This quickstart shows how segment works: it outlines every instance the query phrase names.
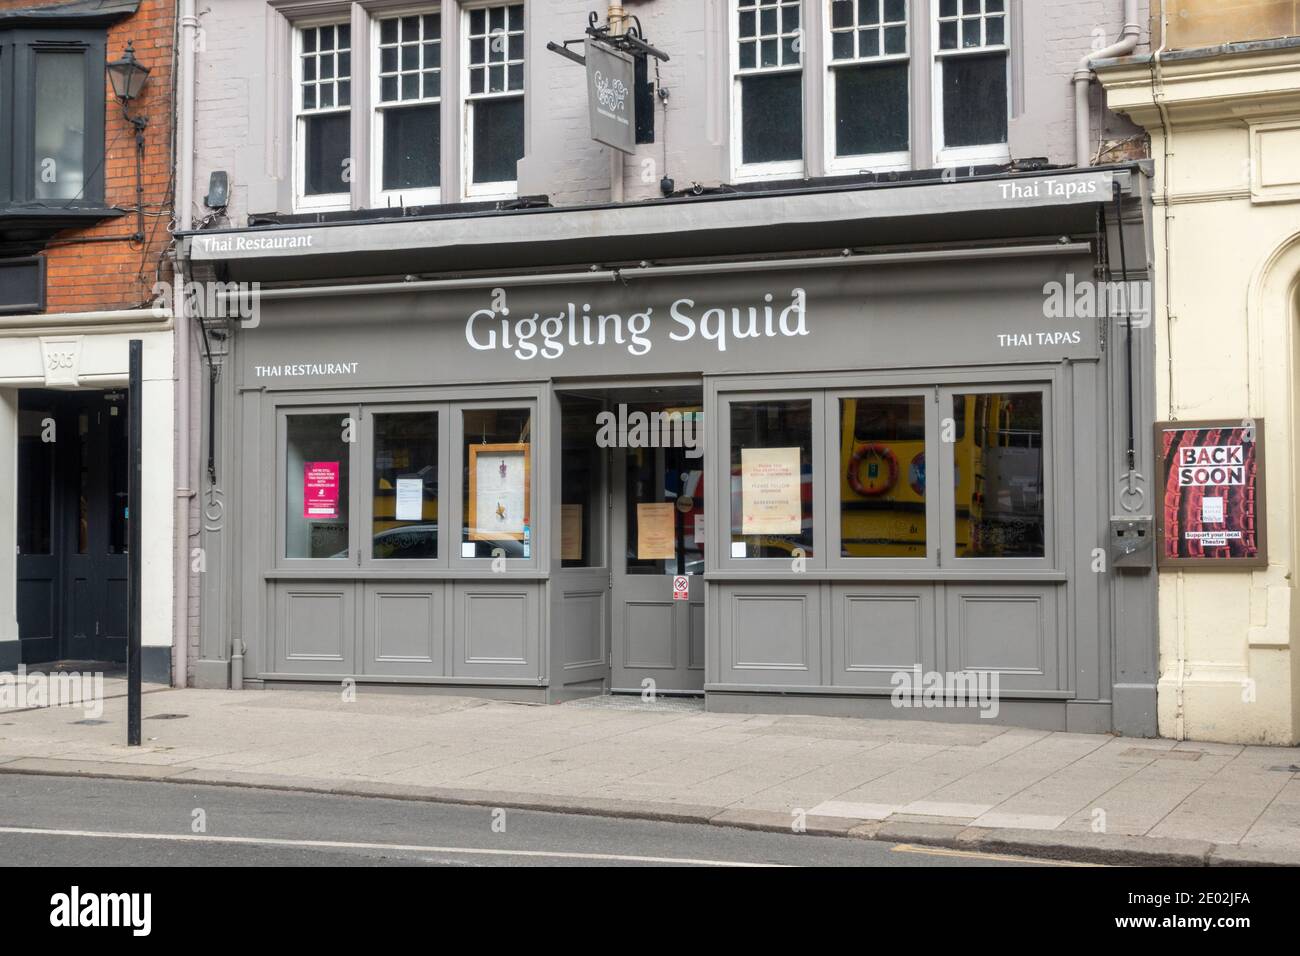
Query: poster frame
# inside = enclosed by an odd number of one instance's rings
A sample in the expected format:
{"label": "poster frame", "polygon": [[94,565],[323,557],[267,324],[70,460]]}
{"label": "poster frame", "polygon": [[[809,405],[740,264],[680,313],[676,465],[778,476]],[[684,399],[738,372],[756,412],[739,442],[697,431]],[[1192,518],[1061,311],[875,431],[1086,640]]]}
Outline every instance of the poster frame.
{"label": "poster frame", "polygon": [[[1218,571],[1231,570],[1253,570],[1268,567],[1265,420],[1260,418],[1218,419],[1156,422],[1153,431],[1153,450],[1156,468],[1155,536],[1157,567],[1163,569]],[[1169,475],[1164,452],[1164,434],[1168,431],[1197,431],[1209,428],[1242,428],[1253,426],[1255,433],[1255,487],[1257,555],[1250,558],[1234,558],[1168,557],[1165,550],[1166,538],[1165,507],[1167,500],[1167,483]]]}

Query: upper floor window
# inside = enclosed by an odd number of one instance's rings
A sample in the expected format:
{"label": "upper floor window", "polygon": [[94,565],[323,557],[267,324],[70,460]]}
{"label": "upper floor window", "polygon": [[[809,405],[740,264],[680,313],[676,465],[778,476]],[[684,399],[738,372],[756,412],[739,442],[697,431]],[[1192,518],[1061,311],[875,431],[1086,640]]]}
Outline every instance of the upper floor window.
{"label": "upper floor window", "polygon": [[908,0],[832,0],[830,6],[827,93],[827,166],[829,172],[907,168],[910,164],[910,83],[909,8]]}
{"label": "upper floor window", "polygon": [[83,30],[16,30],[0,31],[0,203],[55,203],[68,206],[102,206],[104,198],[105,37],[102,32]]}
{"label": "upper floor window", "polygon": [[347,21],[299,27],[296,33],[295,80],[295,147],[299,205],[305,208],[348,206],[352,167],[350,106],[352,97],[351,28]]}
{"label": "upper floor window", "polygon": [[1008,0],[937,0],[934,27],[935,93],[935,129],[936,151],[940,162],[999,162],[1009,160],[1008,137],[1009,89]]}
{"label": "upper floor window", "polygon": [[375,25],[375,75],[374,175],[378,176],[377,205],[404,205],[439,202],[441,178],[442,16],[434,10],[378,19]]}
{"label": "upper floor window", "polygon": [[517,192],[517,163],[524,156],[525,28],[523,3],[472,6],[464,11],[465,155],[465,195],[470,198],[509,197]]}
{"label": "upper floor window", "polygon": [[747,178],[799,175],[804,171],[801,0],[736,0],[734,9],[733,96],[733,148],[738,174]]}

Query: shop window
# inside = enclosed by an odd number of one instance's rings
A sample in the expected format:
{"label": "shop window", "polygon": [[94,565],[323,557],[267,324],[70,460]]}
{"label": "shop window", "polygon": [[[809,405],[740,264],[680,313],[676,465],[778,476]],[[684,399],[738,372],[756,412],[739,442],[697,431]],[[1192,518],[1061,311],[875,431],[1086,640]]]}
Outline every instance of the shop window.
{"label": "shop window", "polygon": [[299,205],[308,208],[346,207],[349,201],[351,174],[351,26],[346,22],[301,27],[296,31],[297,51],[295,70],[296,143]]}
{"label": "shop window", "polygon": [[803,122],[802,45],[800,0],[735,0],[734,123],[733,139],[738,156],[738,174],[747,177],[803,174]]}
{"label": "shop window", "polygon": [[376,20],[374,64],[376,83],[374,99],[376,116],[374,138],[376,146],[381,205],[407,205],[438,202],[441,173],[442,16],[434,10],[384,18]]}
{"label": "shop window", "polygon": [[467,197],[510,197],[516,193],[517,164],[524,154],[525,31],[523,3],[471,7],[465,11],[465,68],[466,190]]}
{"label": "shop window", "polygon": [[1003,161],[1009,158],[1008,140],[1009,89],[1008,0],[937,0],[935,24],[936,116],[937,147],[941,161]]}
{"label": "shop window", "polygon": [[429,560],[438,558],[439,504],[438,442],[438,416],[435,411],[374,414],[374,440],[372,490],[372,557],[377,560]]}
{"label": "shop window", "polygon": [[738,559],[772,558],[787,559],[813,556],[813,402],[807,399],[761,401],[736,401],[729,404],[731,510],[730,557]]}
{"label": "shop window", "polygon": [[927,403],[922,396],[840,398],[840,518],[841,556],[849,558],[926,558],[928,553],[927,518],[926,418]]}
{"label": "shop window", "polygon": [[344,559],[349,556],[349,447],[353,420],[342,412],[327,414],[296,414],[286,416],[285,558]]}
{"label": "shop window", "polygon": [[0,203],[57,200],[69,205],[97,206],[103,202],[105,54],[105,33],[92,30],[0,30],[0,130]]}
{"label": "shop window", "polygon": [[1040,392],[962,393],[953,396],[953,419],[962,424],[960,437],[954,444],[956,502],[955,507],[957,556],[963,558],[1042,558],[1046,556],[1044,429],[1044,395]]}
{"label": "shop window", "polygon": [[906,168],[910,165],[910,86],[908,0],[830,0],[828,89],[831,147],[828,151],[828,169],[852,171],[868,166],[873,169]]}
{"label": "shop window", "polygon": [[531,411],[525,407],[463,410],[463,524],[461,542],[461,558],[485,558],[528,559],[532,558]]}

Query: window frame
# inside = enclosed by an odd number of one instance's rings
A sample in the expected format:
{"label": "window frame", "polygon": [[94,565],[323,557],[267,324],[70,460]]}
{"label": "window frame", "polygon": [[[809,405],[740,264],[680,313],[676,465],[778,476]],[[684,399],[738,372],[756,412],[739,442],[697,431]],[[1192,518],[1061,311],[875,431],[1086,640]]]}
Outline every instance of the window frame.
{"label": "window frame", "polygon": [[[337,402],[322,397],[296,402],[282,402],[275,407],[274,482],[272,499],[275,511],[275,533],[273,539],[273,558],[270,567],[276,570],[309,570],[317,572],[355,573],[359,565],[361,499],[357,477],[362,439],[360,432],[362,407],[359,403]],[[348,554],[344,559],[290,557],[286,556],[288,520],[287,497],[289,488],[288,453],[288,418],[294,416],[351,417],[356,429],[353,441],[348,442]]]}
{"label": "window frame", "polygon": [[[362,457],[366,467],[361,519],[366,530],[366,545],[360,549],[360,569],[370,571],[445,571],[450,568],[449,547],[444,534],[444,522],[450,511],[447,458],[452,452],[448,423],[453,403],[444,401],[364,402],[360,407]],[[438,555],[434,558],[406,559],[379,559],[374,556],[374,468],[377,436],[376,417],[382,415],[431,414],[436,416],[438,435],[437,485],[439,490],[438,514]]]}
{"label": "window frame", "polygon": [[[480,101],[518,99],[524,104],[524,131],[526,156],[528,129],[527,108],[529,57],[527,44],[530,31],[529,5],[521,0],[469,0],[460,4],[458,44],[459,52],[458,76],[459,82],[458,127],[461,140],[458,146],[461,159],[461,192],[464,200],[510,200],[518,197],[518,179],[476,183],[473,178],[474,166],[474,104]],[[507,45],[510,31],[508,7],[518,5],[523,8],[524,57],[523,62],[523,90],[494,93],[487,92],[476,94],[470,92],[470,17],[473,10],[506,7]],[[510,60],[508,48],[504,62],[508,82]]]}
{"label": "window frame", "polygon": [[[345,211],[352,208],[352,191],[311,195],[306,194],[306,117],[344,113],[349,118],[349,153],[355,153],[356,145],[352,127],[352,116],[357,97],[356,66],[356,38],[351,35],[352,20],[336,13],[292,21],[291,26],[291,110],[293,123],[292,138],[294,172],[293,181],[294,211]],[[339,107],[336,100],[335,106],[325,111],[317,107],[309,111],[302,107],[302,94],[303,34],[305,30],[328,26],[345,26],[349,27],[350,37],[351,71],[349,75],[350,101],[347,107]],[[351,155],[353,161],[352,174],[356,173],[355,155]],[[349,187],[355,187],[355,180],[350,180]]]}
{"label": "window frame", "polygon": [[465,411],[526,409],[530,415],[528,512],[529,518],[529,556],[525,558],[504,558],[504,572],[537,572],[542,568],[541,555],[547,546],[545,533],[539,533],[539,520],[543,514],[543,483],[539,453],[546,441],[538,441],[544,425],[540,417],[541,400],[533,397],[507,397],[503,396],[456,400],[449,403],[451,418],[447,432],[455,465],[453,475],[455,534],[454,543],[447,549],[451,570],[478,572],[491,571],[492,557],[463,557],[462,546],[465,542],[465,500],[469,489],[464,470],[467,466],[464,421]]}
{"label": "window frame", "polygon": [[957,478],[952,453],[946,448],[940,456],[938,478],[942,508],[942,547],[941,565],[944,570],[1009,572],[1020,571],[1061,571],[1069,564],[1058,557],[1060,495],[1055,465],[1058,432],[1063,432],[1062,423],[1057,421],[1057,403],[1052,400],[1061,383],[1034,377],[1018,378],[1013,375],[992,379],[953,378],[938,389],[940,417],[954,420],[953,401],[955,396],[1012,393],[1038,393],[1042,400],[1042,441],[1044,553],[1041,558],[960,557],[957,552]]}
{"label": "window frame", "polygon": [[[798,72],[800,78],[801,98],[806,96],[806,44],[808,20],[804,2],[799,1],[800,17],[799,35],[805,41],[801,47],[798,66],[790,66],[741,68],[739,61],[740,0],[728,0],[728,82],[729,86],[731,170],[733,181],[742,182],[803,178],[808,167],[808,112],[804,102],[800,121],[801,157],[797,160],[745,163],[743,151],[743,81],[746,77],[778,75]],[[778,18],[782,8],[778,3]]]}
{"label": "window frame", "polygon": [[[891,384],[873,387],[851,388],[828,388],[825,392],[826,454],[822,457],[836,464],[832,480],[828,480],[828,566],[833,569],[858,571],[885,570],[940,571],[944,514],[942,503],[944,499],[943,486],[937,485],[930,463],[940,460],[944,446],[940,439],[941,419],[935,387],[918,384]],[[840,421],[840,401],[848,399],[884,399],[889,398],[919,398],[924,402],[925,416],[926,494],[925,498],[926,540],[925,558],[880,557],[853,557],[844,555],[842,542],[843,498],[841,484],[843,465],[841,456],[842,428]],[[906,463],[900,462],[900,481],[906,481]]]}
{"label": "window frame", "polygon": [[[713,466],[715,498],[719,503],[711,519],[706,515],[706,522],[710,522],[718,547],[710,550],[706,534],[705,572],[747,573],[757,577],[786,576],[796,577],[801,573],[794,569],[793,558],[735,558],[731,553],[733,496],[731,466],[732,441],[731,424],[731,405],[762,402],[807,401],[811,409],[810,455],[814,470],[810,480],[812,499],[811,526],[813,552],[804,559],[803,567],[809,571],[826,570],[828,536],[823,529],[827,512],[825,439],[826,433],[824,388],[770,387],[720,391],[716,396],[718,441]],[[716,551],[716,558],[710,563],[709,550]],[[838,444],[834,453],[838,459]]]}
{"label": "window frame", "polygon": [[[906,171],[912,169],[915,144],[914,110],[916,102],[912,67],[917,53],[915,41],[918,0],[905,0],[906,52],[902,54],[882,54],[875,57],[834,60],[834,34],[832,14],[834,0],[823,0],[824,27],[821,31],[822,63],[824,74],[823,94],[824,168],[827,175],[853,174],[867,170],[875,172]],[[899,62],[907,65],[907,93],[908,149],[899,151],[838,156],[836,151],[837,103],[837,86],[842,69]],[[853,0],[855,18],[857,13],[857,1]]]}
{"label": "window frame", "polygon": [[[107,31],[91,29],[64,29],[53,27],[0,29],[0,134],[0,144],[0,182],[7,184],[8,197],[0,199],[0,205],[40,202],[68,208],[106,208],[105,185],[107,100],[105,85]],[[74,199],[36,199],[36,143],[35,76],[39,52],[81,54],[83,61],[85,88],[84,180],[82,189]]]}
{"label": "window frame", "polygon": [[[1008,163],[1011,159],[1009,126],[1012,113],[1012,46],[1011,41],[1013,25],[1011,0],[1003,0],[1004,35],[1002,44],[991,46],[986,44],[976,47],[944,51],[940,49],[941,0],[931,0],[930,31],[931,52],[932,148],[936,167]],[[1006,113],[1008,124],[1008,142],[959,147],[945,146],[943,83],[943,65],[946,60],[970,56],[990,55],[994,53],[1005,53],[1006,88],[1007,92]],[[981,19],[988,17],[984,7],[985,0],[981,0]],[[965,0],[958,0],[958,23],[961,18],[961,5]]]}
{"label": "window frame", "polygon": [[[443,2],[425,2],[397,8],[368,11],[369,54],[367,91],[370,135],[370,176],[369,193],[372,205],[377,208],[402,208],[440,203],[446,174],[441,162],[442,136],[445,129],[445,111],[447,83],[447,11]],[[441,30],[437,41],[440,47],[439,95],[433,98],[421,96],[414,100],[400,100],[387,104],[381,98],[381,21],[415,15],[422,16],[439,14]],[[384,115],[388,110],[436,104],[439,108],[439,181],[437,186],[408,189],[385,189],[383,177],[384,149]],[[420,46],[428,41],[422,37]]]}

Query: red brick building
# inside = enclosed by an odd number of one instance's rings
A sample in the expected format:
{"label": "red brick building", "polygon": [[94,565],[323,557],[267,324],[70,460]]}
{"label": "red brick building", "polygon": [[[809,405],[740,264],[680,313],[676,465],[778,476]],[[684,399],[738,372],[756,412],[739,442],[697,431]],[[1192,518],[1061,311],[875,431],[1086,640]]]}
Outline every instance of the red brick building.
{"label": "red brick building", "polygon": [[[126,530],[133,517],[142,522],[145,669],[154,679],[169,680],[171,661],[172,560],[175,360],[170,298],[158,285],[169,282],[174,208],[176,0],[0,0],[0,470],[0,669],[57,660],[121,661],[125,652]],[[126,513],[127,344],[134,338],[144,342],[144,507],[137,517]]]}

